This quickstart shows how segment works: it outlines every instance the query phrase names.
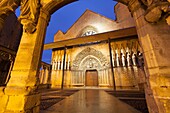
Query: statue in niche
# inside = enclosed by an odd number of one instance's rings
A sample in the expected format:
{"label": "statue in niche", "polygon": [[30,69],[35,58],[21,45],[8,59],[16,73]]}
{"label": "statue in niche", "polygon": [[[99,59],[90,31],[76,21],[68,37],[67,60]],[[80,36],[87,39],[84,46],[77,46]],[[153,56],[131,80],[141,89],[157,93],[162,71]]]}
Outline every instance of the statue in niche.
{"label": "statue in niche", "polygon": [[115,53],[115,66],[119,67],[117,66],[119,66],[119,59],[118,50],[116,48]]}
{"label": "statue in niche", "polygon": [[122,63],[123,67],[126,66],[125,60],[125,56],[123,52],[122,57]]}
{"label": "statue in niche", "polygon": [[[19,22],[20,21],[22,25],[23,23],[24,30],[25,32],[30,33],[34,33],[36,31],[36,27],[38,20],[38,19],[40,12],[40,0],[1,0],[0,3],[0,11],[1,11],[0,13],[1,19],[4,19],[2,15],[7,14],[9,13],[7,12],[14,12],[19,5],[21,6],[21,10],[20,8],[21,14],[19,18]],[[2,22],[1,23],[2,25]]]}
{"label": "statue in niche", "polygon": [[131,56],[129,51],[127,54],[127,66],[131,66]]}
{"label": "statue in niche", "polygon": [[89,64],[89,68],[92,68],[93,66],[92,58],[91,60],[90,58]]}
{"label": "statue in niche", "polygon": [[115,55],[112,51],[112,57],[113,67],[115,67]]}
{"label": "statue in niche", "polygon": [[119,59],[119,55],[120,54],[116,53],[116,58],[117,66],[120,66]]}
{"label": "statue in niche", "polygon": [[121,60],[123,68],[125,65],[126,67],[125,58],[124,49],[121,49]]}
{"label": "statue in niche", "polygon": [[137,63],[136,58],[136,54],[134,52],[132,55],[132,61],[134,66],[136,66],[136,61]]}

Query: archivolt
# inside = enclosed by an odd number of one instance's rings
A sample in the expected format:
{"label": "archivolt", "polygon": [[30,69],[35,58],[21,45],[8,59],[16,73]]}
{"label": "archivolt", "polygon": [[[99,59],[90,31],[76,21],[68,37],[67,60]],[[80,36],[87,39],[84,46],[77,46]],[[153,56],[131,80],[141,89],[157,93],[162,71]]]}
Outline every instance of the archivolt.
{"label": "archivolt", "polygon": [[81,51],[76,57],[73,61],[72,68],[73,69],[78,69],[79,68],[81,63],[84,58],[90,55],[96,57],[100,62],[102,67],[103,66],[108,66],[109,63],[108,62],[105,56],[99,51],[98,51],[95,49],[88,47],[87,48]]}

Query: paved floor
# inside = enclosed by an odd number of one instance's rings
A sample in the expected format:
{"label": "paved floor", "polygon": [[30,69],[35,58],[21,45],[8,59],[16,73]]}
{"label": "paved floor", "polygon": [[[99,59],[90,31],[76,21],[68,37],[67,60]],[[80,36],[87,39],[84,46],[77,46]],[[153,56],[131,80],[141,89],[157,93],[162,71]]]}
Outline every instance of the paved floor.
{"label": "paved floor", "polygon": [[100,90],[96,90],[92,89],[94,90],[81,90],[77,92],[69,97],[63,100],[56,104],[45,110],[41,110],[40,113],[142,113],[140,112],[128,105],[117,99],[117,98],[110,95],[105,92],[106,91]]}

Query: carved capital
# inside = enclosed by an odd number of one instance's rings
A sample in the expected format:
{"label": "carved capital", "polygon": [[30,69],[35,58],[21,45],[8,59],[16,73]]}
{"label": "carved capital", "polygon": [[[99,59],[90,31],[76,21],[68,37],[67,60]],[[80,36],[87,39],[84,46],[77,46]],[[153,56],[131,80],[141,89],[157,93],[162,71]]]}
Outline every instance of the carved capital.
{"label": "carved capital", "polygon": [[128,3],[128,7],[130,11],[132,14],[137,10],[142,7],[141,2],[138,0],[130,0]]}
{"label": "carved capital", "polygon": [[4,60],[14,61],[14,59],[15,57],[9,53],[8,53],[4,51],[1,51],[0,49],[0,58]]}
{"label": "carved capital", "polygon": [[36,25],[37,25],[40,12],[40,0],[21,0],[21,7],[20,12],[21,10],[21,16],[20,14],[19,20],[23,25],[24,31],[31,34],[35,32],[36,30]]}
{"label": "carved capital", "polygon": [[154,0],[151,1],[153,2],[149,3],[151,4],[147,6],[147,11],[146,9],[145,17],[146,21],[150,22],[151,23],[155,23],[159,21],[159,20],[166,19],[170,14],[170,3],[168,1],[162,2],[163,1],[158,1],[154,2]]}
{"label": "carved capital", "polygon": [[20,0],[1,0],[0,3],[0,16],[3,15],[8,15],[9,12],[14,12],[16,9],[20,4]]}

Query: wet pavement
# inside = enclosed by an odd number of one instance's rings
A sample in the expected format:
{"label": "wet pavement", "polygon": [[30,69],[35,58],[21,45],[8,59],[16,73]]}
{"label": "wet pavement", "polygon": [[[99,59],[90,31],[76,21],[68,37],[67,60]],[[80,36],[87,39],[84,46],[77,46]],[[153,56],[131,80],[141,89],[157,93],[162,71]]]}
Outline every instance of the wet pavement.
{"label": "wet pavement", "polygon": [[92,89],[94,90],[88,89],[84,90],[81,90],[66,98],[57,103],[45,110],[41,110],[40,113],[141,113],[141,112],[137,110],[125,103],[119,100],[115,97],[108,94],[103,90],[98,90]]}

